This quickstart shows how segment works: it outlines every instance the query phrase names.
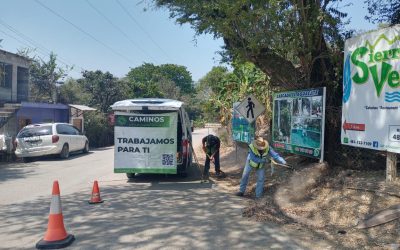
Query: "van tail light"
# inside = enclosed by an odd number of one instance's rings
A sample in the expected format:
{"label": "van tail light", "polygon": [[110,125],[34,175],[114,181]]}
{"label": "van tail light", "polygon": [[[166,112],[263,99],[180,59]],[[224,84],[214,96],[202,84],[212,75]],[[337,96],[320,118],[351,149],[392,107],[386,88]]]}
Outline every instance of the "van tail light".
{"label": "van tail light", "polygon": [[52,138],[52,143],[57,143],[59,140],[59,136],[57,135],[53,135]]}
{"label": "van tail light", "polygon": [[13,142],[14,149],[16,149],[18,145],[18,141],[15,139]]}
{"label": "van tail light", "polygon": [[189,140],[185,139],[182,142],[182,148],[183,146],[182,153],[184,157],[187,157],[188,156],[190,144],[189,146]]}

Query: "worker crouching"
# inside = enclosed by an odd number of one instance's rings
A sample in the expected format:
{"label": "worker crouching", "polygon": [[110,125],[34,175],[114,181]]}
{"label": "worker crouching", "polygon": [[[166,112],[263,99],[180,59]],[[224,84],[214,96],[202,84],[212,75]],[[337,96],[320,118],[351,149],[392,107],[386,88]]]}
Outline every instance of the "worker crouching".
{"label": "worker crouching", "polygon": [[257,176],[256,191],[256,198],[261,198],[263,194],[264,185],[265,177],[265,164],[268,160],[268,156],[273,158],[276,161],[282,164],[286,164],[286,161],[271,147],[270,147],[268,142],[262,138],[258,136],[249,146],[249,152],[246,161],[242,176],[240,183],[240,188],[236,195],[243,196],[245,192],[248,182],[250,174],[253,169],[256,170]]}

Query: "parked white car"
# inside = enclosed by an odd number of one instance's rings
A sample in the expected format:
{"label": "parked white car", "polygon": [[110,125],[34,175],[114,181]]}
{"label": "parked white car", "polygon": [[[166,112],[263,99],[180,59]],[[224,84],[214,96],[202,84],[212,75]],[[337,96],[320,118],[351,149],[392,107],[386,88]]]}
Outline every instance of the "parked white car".
{"label": "parked white car", "polygon": [[24,162],[29,162],[33,156],[34,157],[48,155],[53,155],[55,154],[60,156],[60,158],[65,159],[69,157],[70,152],[79,151],[86,153],[89,151],[89,143],[87,137],[81,133],[78,129],[67,123],[44,123],[42,124],[32,124],[24,127],[18,134],[15,141],[16,150],[15,153],[17,157],[23,158]]}

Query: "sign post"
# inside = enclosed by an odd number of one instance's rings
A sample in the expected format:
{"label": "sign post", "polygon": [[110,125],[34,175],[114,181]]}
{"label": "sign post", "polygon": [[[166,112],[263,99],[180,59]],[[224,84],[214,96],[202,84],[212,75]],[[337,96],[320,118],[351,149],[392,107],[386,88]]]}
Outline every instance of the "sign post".
{"label": "sign post", "polygon": [[390,181],[396,179],[396,174],[394,165],[396,156],[395,153],[400,153],[400,93],[399,89],[400,83],[400,38],[400,25],[391,27],[368,33],[346,40],[344,53],[342,123],[341,143],[346,145],[383,151],[387,151],[387,180]]}

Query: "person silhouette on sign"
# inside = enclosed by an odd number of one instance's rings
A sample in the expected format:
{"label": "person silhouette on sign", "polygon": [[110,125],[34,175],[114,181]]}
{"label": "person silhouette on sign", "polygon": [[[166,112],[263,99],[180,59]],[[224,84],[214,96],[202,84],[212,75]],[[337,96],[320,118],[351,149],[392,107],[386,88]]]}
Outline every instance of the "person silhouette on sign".
{"label": "person silhouette on sign", "polygon": [[245,107],[248,108],[247,113],[247,118],[249,118],[249,113],[251,112],[252,119],[254,119],[254,114],[253,109],[255,106],[254,102],[250,100],[252,99],[249,96],[248,98],[248,105]]}

